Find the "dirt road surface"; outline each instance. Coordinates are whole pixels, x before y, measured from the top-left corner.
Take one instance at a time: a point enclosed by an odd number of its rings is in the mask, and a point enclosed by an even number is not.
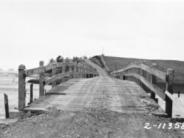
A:
[[[133,82],[119,80],[109,77],[104,70],[89,61],[86,61],[94,67],[95,67],[100,75],[98,77],[87,79],[73,79],[59,86],[52,91],[58,95],[51,95],[44,99],[33,104],[29,109],[39,109],[49,112],[42,114],[22,119],[11,126],[2,128],[0,134],[1,138],[178,138],[182,137],[181,130],[172,129],[168,130],[167,127],[163,128],[158,127],[160,123],[168,123],[172,120],[166,118],[152,115],[153,112],[160,111],[156,103],[149,98],[145,91]],[[69,86],[67,89],[63,89],[64,85]],[[158,125],[155,127],[149,128],[153,125]],[[151,124],[147,128],[147,123]]]

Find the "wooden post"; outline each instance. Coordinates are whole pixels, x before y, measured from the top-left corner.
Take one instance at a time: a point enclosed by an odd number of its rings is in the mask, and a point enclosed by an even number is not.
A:
[[[126,80],[126,77],[123,73],[123,80]]]
[[[74,73],[73,77],[76,78],[77,77],[76,73],[77,75],[77,64],[75,62],[74,67],[73,73]]]
[[[19,111],[22,111],[24,109],[25,105],[25,99],[26,91],[25,84],[26,86],[25,79],[26,78],[25,71],[25,66],[24,65],[20,65],[18,71],[18,78],[19,76],[18,81],[18,107]]]
[[[152,84],[156,84],[156,77],[154,75],[150,74],[151,76],[151,82]]]
[[[168,70],[167,68],[166,82],[166,91],[167,91],[172,94],[173,94],[173,89],[174,75],[174,70],[170,68]]]
[[[69,72],[72,73],[72,65],[69,64]]]
[[[4,100],[5,114],[5,118],[9,118],[9,107],[8,98],[7,94],[4,94]]]
[[[150,78],[150,80],[148,81],[152,82],[150,83],[154,85],[156,82],[156,77],[154,75],[150,74],[148,74]],[[151,98],[155,100],[156,100],[156,96],[155,98],[156,94],[155,93],[151,91]]]
[[[84,63],[83,65],[83,70],[84,68],[83,73],[83,77],[86,78],[87,78],[87,69]]]
[[[65,62],[62,66],[62,73],[65,73],[66,68],[66,64]]]
[[[154,74],[149,74],[151,75],[151,82],[152,84],[156,84],[156,76],[152,75]],[[156,68],[157,64],[156,63],[152,63],[151,67],[154,68]]]
[[[41,74],[40,72],[39,81],[39,94],[40,98],[42,96],[44,96],[44,72],[42,72]],[[42,61],[41,60],[39,64],[41,69],[42,68],[44,67],[44,62]]]
[[[33,83],[31,83],[30,86],[30,100],[29,104],[31,104],[33,101]]]
[[[55,64],[57,63],[53,64],[52,75],[52,76],[56,75],[57,71],[57,67],[56,69],[57,64]],[[56,86],[56,82],[52,82],[52,87],[55,87]]]
[[[85,77],[84,76],[84,68],[83,63],[81,63],[80,70],[81,78]]]
[[[174,74],[174,70],[170,68],[168,70],[167,68],[166,83],[166,91],[167,91],[172,94],[173,94],[173,88]],[[166,112],[169,117],[173,117],[172,116],[173,102],[171,98],[170,100],[170,97],[166,95],[165,102],[166,102],[165,106],[166,104]]]
[[[180,96],[180,91],[178,91],[178,99]]]
[[[166,95],[165,102],[166,102],[165,106],[166,106],[165,110],[168,116],[168,117],[172,117],[173,103],[171,98],[170,100],[170,97]]]
[[[78,66],[78,77],[81,78],[81,63],[79,63]]]
[[[81,78],[85,77],[84,76],[84,69],[82,64],[81,69]]]
[[[78,63],[76,65],[76,72],[79,72]]]
[[[73,66],[74,65],[69,65],[69,72],[72,79],[73,77],[73,68],[72,70]]]
[[[151,92],[151,98],[155,100],[155,93],[153,92]]]

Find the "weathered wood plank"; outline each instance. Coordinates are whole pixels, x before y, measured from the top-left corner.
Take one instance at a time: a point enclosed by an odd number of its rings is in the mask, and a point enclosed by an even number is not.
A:
[[[6,119],[10,117],[9,112],[9,106],[8,95],[6,94],[4,94],[4,101],[5,113],[5,117]]]
[[[25,85],[26,87],[25,79],[26,75],[25,77],[25,66],[24,65],[20,65],[18,71],[19,71],[19,75],[18,78],[19,76],[18,81],[18,107],[19,111],[22,111],[24,109],[25,105],[25,99],[26,93],[26,89]]]
[[[174,91],[173,90],[174,74],[174,70],[173,69],[169,69],[167,70],[166,81],[166,90],[172,94],[173,94]]]
[[[130,77],[128,76],[133,77],[139,80],[147,87],[161,98],[164,100],[165,100],[165,93],[159,88],[155,85],[152,84],[143,77],[140,75],[133,73],[128,73],[130,74],[125,74],[126,77]]]
[[[31,83],[30,86],[30,102],[29,100],[30,104],[33,102],[33,83]]]
[[[53,76],[45,80],[45,84],[49,84],[61,79],[65,77],[70,77],[71,75],[71,73],[67,72],[69,73],[61,73]]]
[[[28,83],[39,84],[39,79],[31,79],[27,81]]]
[[[135,68],[144,70],[149,73],[156,76],[158,78],[165,82],[166,80],[166,73],[157,69],[153,68],[150,67],[144,64],[132,64],[127,67],[116,71],[112,72],[112,74],[114,74],[127,71],[128,70]]]
[[[26,70],[25,72],[26,76],[30,76],[35,74],[39,74],[47,71],[52,70],[56,68],[62,67],[67,65],[70,66],[75,65],[75,63],[57,63],[55,64],[51,64],[43,67],[39,67],[31,69]]]
[[[44,76],[44,72],[41,72],[39,75],[39,94],[40,98],[42,96],[44,96],[44,84],[45,86],[44,81],[45,77]],[[40,61],[39,66],[40,64],[40,68],[44,68],[44,62],[42,61]]]
[[[45,68],[41,68],[39,67],[37,68],[29,69],[25,71],[26,76],[30,76],[34,74],[39,74],[45,72]]]

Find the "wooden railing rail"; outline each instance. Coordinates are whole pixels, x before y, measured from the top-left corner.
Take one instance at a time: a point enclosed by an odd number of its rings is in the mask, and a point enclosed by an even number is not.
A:
[[[40,60],[39,67],[31,69],[26,69],[25,65],[20,65],[18,70],[19,74],[18,94],[18,108],[20,111],[24,110],[26,102],[25,103],[26,91],[26,77],[32,77],[36,75],[38,79],[34,79],[27,81],[31,83],[30,88],[30,97],[33,98],[33,84],[39,84],[39,96],[45,96],[45,85],[52,85],[52,87],[55,87],[57,84],[62,82],[62,79],[66,78],[70,79],[71,78],[79,78],[79,77],[83,78],[87,78],[94,77],[98,75],[97,71],[90,66],[89,64],[84,61],[86,60],[82,60],[78,62],[70,62],[58,63],[54,63],[44,66],[44,62]],[[34,99],[30,99],[30,102],[34,101],[32,100]]]
[[[72,66],[76,64],[74,63],[54,63],[46,66],[40,67],[39,67],[31,69],[26,70],[25,72],[26,76],[30,76],[35,74],[39,74],[43,72],[44,72],[58,68],[61,68],[65,66],[65,65],[70,66]]]
[[[133,64],[131,64],[124,68],[116,71],[111,72],[111,76],[112,74],[113,76],[124,80],[129,79],[130,79],[136,82],[142,87],[143,87],[142,85],[151,91],[151,97],[157,101],[158,102],[159,102],[157,98],[159,97],[159,101],[161,98],[164,102],[165,100],[165,105],[164,109],[167,114],[171,117],[172,115],[172,100],[166,93],[166,91],[170,93],[172,96],[173,92],[174,73],[174,70],[172,69],[168,69],[167,72],[164,72],[155,68],[155,63],[153,66],[149,66],[142,63],[137,64],[135,63]],[[161,80],[161,81],[164,85],[163,89],[162,87],[161,89],[159,85],[160,85],[157,81],[157,80]]]
[[[157,95],[161,96],[159,97],[162,98],[164,101],[165,99],[165,95],[163,90],[155,85],[156,84],[153,84],[147,80],[142,76],[138,74],[134,73],[128,73],[130,74],[125,74],[125,77],[133,77],[138,80],[142,83],[153,92]],[[152,95],[152,98],[156,97]]]
[[[52,83],[57,81],[58,80],[63,78],[64,77],[70,77],[71,75],[71,73],[67,72],[69,73],[61,73],[53,76],[46,79],[45,80],[45,84],[47,85],[52,84]]]
[[[130,65],[122,69],[112,72],[112,74],[114,74],[124,72],[131,69],[138,69],[143,70],[149,73],[150,74],[154,75],[155,76],[165,82],[166,80],[166,73],[157,69],[153,68],[155,67],[150,67],[144,64],[130,64]]]

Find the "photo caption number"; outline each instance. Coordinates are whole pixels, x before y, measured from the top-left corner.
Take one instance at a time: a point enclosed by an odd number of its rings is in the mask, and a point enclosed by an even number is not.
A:
[[[168,127],[169,131],[171,129],[173,129],[173,123],[168,123]]]
[[[175,123],[175,127],[173,128],[177,129],[180,129],[181,123]]]
[[[182,123],[181,126],[181,130],[184,130],[184,123]]]
[[[151,127],[150,123],[145,123],[144,128],[145,129],[150,130],[151,128]]]

